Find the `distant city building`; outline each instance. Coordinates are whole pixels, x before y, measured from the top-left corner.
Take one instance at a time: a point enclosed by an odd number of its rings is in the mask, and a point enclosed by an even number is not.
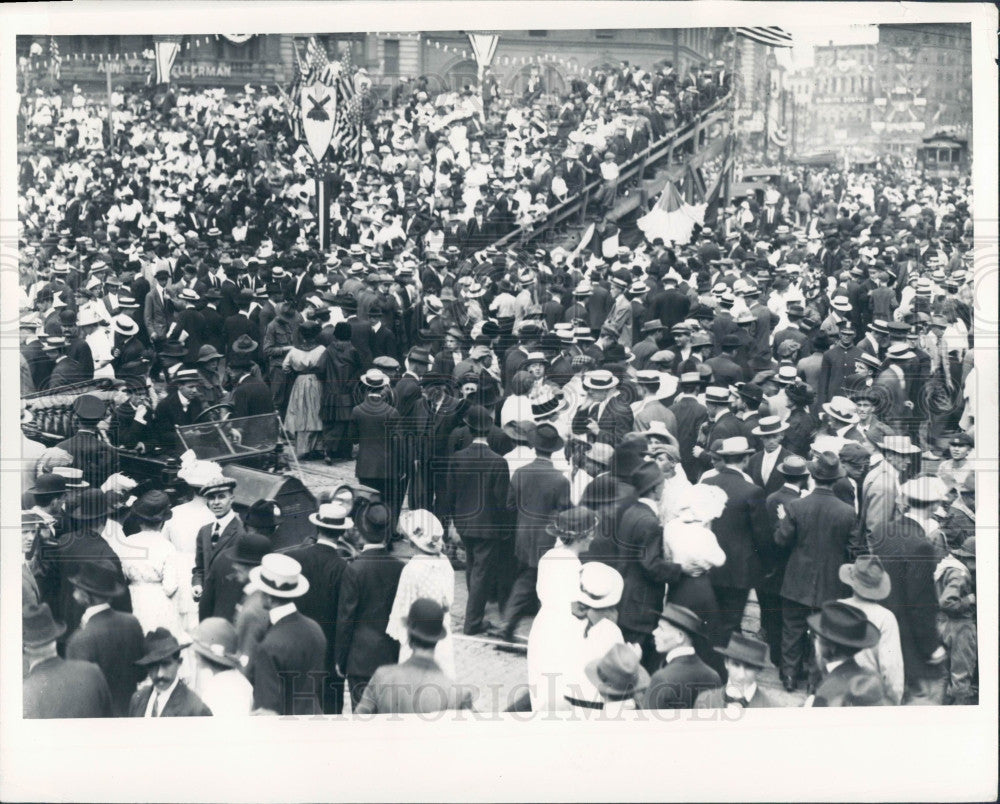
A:
[[[879,25],[879,34],[875,98],[876,111],[872,119],[872,126],[884,150],[913,156],[924,138],[942,130],[963,138],[970,138],[972,116],[971,29],[968,24]]]

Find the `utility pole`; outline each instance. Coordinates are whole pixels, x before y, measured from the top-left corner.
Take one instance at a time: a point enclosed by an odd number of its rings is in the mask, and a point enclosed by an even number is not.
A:
[[[114,132],[113,115],[112,80],[110,67],[111,63],[109,59],[105,64],[106,83],[108,108],[107,114],[108,134],[108,154],[113,155]]]

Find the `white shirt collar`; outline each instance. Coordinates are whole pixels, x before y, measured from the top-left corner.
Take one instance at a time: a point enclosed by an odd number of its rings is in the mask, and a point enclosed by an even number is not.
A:
[[[177,397],[178,396],[179,401],[182,408],[185,412],[188,410],[191,401],[178,391]]]
[[[668,664],[677,658],[684,656],[696,654],[693,646],[687,645],[681,645],[671,650],[666,654],[665,659],[666,663]]]
[[[161,717],[165,708],[174,691],[178,685],[180,678],[179,673],[167,690],[161,693],[157,691],[154,687],[147,703],[144,717],[152,717],[152,713],[154,702],[159,701],[158,712]]]
[[[89,607],[84,612],[81,617],[80,627],[84,629],[92,617],[101,612],[110,609],[110,604],[106,602]]]
[[[275,607],[269,610],[269,618],[272,625],[276,624],[282,619],[292,614],[297,610],[294,601],[289,602]]]
[[[846,661],[842,659],[834,661],[825,663],[827,674],[831,673],[838,667]]]
[[[645,497],[639,497],[637,501],[643,503],[649,507],[653,512],[659,516],[658,503],[655,501]]]
[[[226,529],[236,516],[235,512],[231,508],[230,511],[221,518],[216,519],[216,524],[218,522],[220,534],[226,530]]]

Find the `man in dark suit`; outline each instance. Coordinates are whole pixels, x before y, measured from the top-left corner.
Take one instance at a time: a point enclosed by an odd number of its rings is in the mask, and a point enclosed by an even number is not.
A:
[[[336,668],[339,675],[347,677],[352,706],[357,706],[365,687],[378,667],[398,661],[399,644],[385,633],[403,566],[402,562],[387,551],[385,543],[389,535],[390,513],[385,505],[373,504],[366,509],[358,528],[364,543],[361,554],[349,564],[342,575],[336,633]]]
[[[394,495],[399,483],[400,468],[396,451],[396,441],[393,437],[400,416],[395,408],[389,404],[384,395],[389,386],[389,378],[378,369],[371,369],[362,376],[361,383],[366,391],[365,399],[352,410],[348,436],[350,441],[358,443],[358,449],[355,473],[361,483],[379,491],[384,501],[392,507],[396,505]]]
[[[663,281],[663,292],[648,297],[648,320],[657,319],[668,329],[683,321],[691,307],[691,302],[687,295],[679,290],[675,276],[666,276]]]
[[[862,610],[843,602],[833,601],[824,604],[819,612],[809,616],[808,625],[814,636],[816,658],[822,665],[823,678],[816,689],[812,707],[830,707],[887,704],[881,680],[875,673],[858,665],[854,657],[859,651],[876,646],[880,638],[879,629],[870,622]]]
[[[180,368],[172,378],[173,388],[157,405],[154,415],[154,419],[149,430],[153,447],[168,453],[180,453],[182,446],[176,431],[176,426],[186,426],[194,423],[205,408],[201,395],[202,377],[196,369]]]
[[[645,462],[632,473],[632,484],[635,490],[635,501],[623,510],[616,535],[615,554],[615,566],[623,576],[624,584],[619,610],[619,624],[626,641],[638,644],[642,647],[642,663],[648,672],[655,671],[661,662],[652,637],[657,624],[657,611],[663,599],[666,584],[679,581],[684,570],[694,570],[666,559],[662,548],[663,530],[657,512],[664,481],[660,468],[654,462]]]
[[[73,456],[73,466],[82,470],[84,474],[84,478],[90,486],[99,488],[118,467],[118,451],[98,436],[97,425],[105,418],[107,407],[106,401],[93,394],[84,394],[77,397],[73,404],[73,410],[79,423],[73,436],[56,445]]]
[[[236,365],[227,365],[227,370],[233,386],[231,401],[233,407],[232,418],[240,418],[267,414],[276,412],[274,401],[270,390],[260,377],[247,366],[237,361]]]
[[[573,417],[574,429],[578,431],[586,429],[593,433],[596,440],[613,445],[618,444],[624,435],[632,431],[634,424],[634,416],[631,408],[618,388],[620,382],[611,371],[600,369],[585,373],[583,380],[583,387],[588,395]]]
[[[551,456],[565,445],[554,425],[543,423],[536,428],[532,440],[537,459],[516,470],[511,479],[506,500],[506,510],[516,517],[515,553],[518,564],[518,572],[503,611],[503,622],[500,626],[500,632],[505,641],[512,641],[516,627],[520,619],[537,607],[536,587],[539,558],[554,545],[555,537],[549,533],[548,526],[559,512],[570,506],[570,487],[568,478],[553,467]]]
[[[170,278],[170,271],[165,268],[160,268],[155,273],[154,280],[145,296],[143,303],[143,319],[147,333],[154,344],[163,339],[171,318],[172,306],[166,296],[165,287]]]
[[[609,288],[602,282],[594,282],[591,292],[585,303],[587,324],[591,329],[594,336],[598,336],[603,325],[611,311],[614,304]]]
[[[780,705],[758,684],[758,675],[767,665],[767,647],[765,643],[736,631],[732,633],[726,646],[714,648],[717,653],[723,656],[726,675],[725,685],[714,688],[700,694],[695,701],[694,709],[720,709],[733,707],[748,708],[772,708]]]
[[[931,531],[933,506],[916,500],[904,494],[910,507],[906,513],[890,521],[875,525],[868,541],[871,552],[879,557],[891,582],[891,592],[882,604],[897,617],[905,672],[904,704],[913,701],[925,704],[941,704],[945,686],[941,667],[947,655],[936,625],[938,606],[935,593],[934,571],[942,555],[927,537]],[[920,488],[918,481],[912,481],[903,488]]]
[[[135,665],[144,652],[142,628],[137,618],[130,614],[114,611],[109,602],[124,591],[118,579],[114,565],[106,560],[84,562],[78,574],[68,579],[74,587],[74,598],[83,609],[80,628],[68,639],[65,658],[91,662],[101,669],[110,691],[114,717],[121,717],[127,714],[129,703],[145,673]]]
[[[55,641],[65,633],[65,627],[57,625],[47,603],[27,605],[22,614],[22,637],[25,670],[23,680],[23,715],[25,719],[98,718],[113,716],[111,697],[106,681],[99,667],[91,662],[59,658]]]
[[[430,373],[448,377],[453,377],[456,366],[468,358],[468,352],[463,352],[460,347],[465,334],[458,327],[452,326],[445,333],[441,349],[435,357]]]
[[[227,317],[224,322],[223,332],[224,336],[224,353],[228,353],[233,345],[242,335],[246,335],[252,339],[257,339],[261,337],[259,330],[259,321],[256,325],[250,318],[250,305],[253,300],[253,292],[248,289],[241,289],[237,297],[237,312]]]
[[[336,540],[353,526],[346,509],[336,504],[325,504],[309,519],[317,528],[315,542],[307,542],[284,552],[300,563],[303,575],[309,582],[308,589],[298,602],[298,609],[305,615],[319,624],[327,640],[324,668],[326,672],[321,699],[323,713],[338,715],[343,712],[344,680],[336,670],[336,632],[341,583],[347,563],[339,554]],[[247,526],[251,524],[248,511]]]
[[[472,406],[466,416],[473,443],[454,454],[450,464],[445,500],[441,508],[453,521],[465,548],[468,595],[463,633],[471,636],[494,627],[483,619],[487,601],[494,589],[502,611],[509,593],[512,580],[506,570],[512,563],[511,519],[506,506],[510,480],[508,462],[489,447],[487,439],[492,423],[488,412],[480,406]]]
[[[326,639],[320,625],[297,609],[296,602],[310,589],[310,584],[302,574],[299,562],[287,555],[274,553],[263,557],[261,564],[250,570],[249,577],[252,588],[263,593],[263,605],[268,612],[269,626],[255,652],[250,670],[254,708],[282,715],[316,715],[324,713],[320,698],[325,685]]]
[[[202,486],[198,492],[215,518],[215,522],[201,526],[196,537],[195,563],[192,572],[192,591],[195,601],[201,600],[205,579],[217,557],[224,551],[234,546],[245,531],[242,521],[233,509],[234,491],[237,482],[221,475]],[[211,615],[208,611],[205,605],[199,605],[199,613],[201,620]]]
[[[98,489],[84,489],[68,507],[66,532],[60,534],[55,541],[41,544],[39,584],[45,602],[49,603],[54,616],[72,632],[79,626],[84,609],[77,600],[70,578],[79,574],[85,562],[107,560],[114,568],[119,593],[112,597],[111,604],[117,611],[132,612],[131,599],[118,555],[101,535],[110,510],[105,494]]]
[[[425,598],[414,600],[407,617],[407,637],[413,654],[402,664],[384,665],[377,669],[354,710],[357,715],[380,714],[425,713],[449,710],[470,709],[472,705],[470,692],[456,685],[455,681],[444,673],[434,659],[435,646],[446,634],[443,624],[445,611],[438,602]]]
[[[761,549],[762,578],[756,590],[761,613],[761,623],[770,651],[771,662],[776,666],[781,666],[782,604],[780,594],[790,550],[774,541]],[[765,503],[770,532],[775,534],[781,522],[778,514],[788,502],[801,498],[809,479],[806,460],[790,453],[783,457],[773,473],[785,482],[778,489],[767,495]]]
[[[787,691],[793,691],[796,687],[800,671],[807,673],[811,688],[818,682],[818,669],[814,665],[807,638],[807,617],[817,611],[825,602],[846,596],[847,590],[839,578],[839,567],[848,559],[847,546],[855,525],[854,507],[835,497],[832,487],[845,473],[838,456],[831,452],[823,452],[807,465],[816,488],[811,493],[800,499],[791,501],[776,513],[780,525],[774,535],[776,543],[791,550],[781,590],[782,606],[782,650],[781,677]]]
[[[694,482],[700,473],[697,467],[697,462],[693,455],[693,450],[697,443],[697,438],[703,423],[707,421],[708,415],[707,408],[698,401],[697,394],[700,387],[700,375],[696,372],[681,373],[678,394],[670,408],[677,421],[677,433],[682,467],[690,480]]]
[[[721,686],[722,682],[718,674],[702,661],[696,653],[694,643],[696,639],[704,640],[703,622],[697,614],[690,609],[668,602],[659,616],[658,624],[652,633],[657,653],[664,656],[663,666],[652,675],[644,698],[643,709],[692,709],[696,698],[701,692]]]
[[[719,338],[720,354],[705,361],[706,365],[712,368],[713,379],[718,385],[728,387],[744,380],[744,373],[742,368],[735,360],[736,353],[743,342],[738,334],[730,333]]]
[[[148,674],[151,684],[136,691],[130,702],[128,716],[143,718],[170,717],[192,717],[211,716],[212,712],[192,690],[179,678],[182,644],[165,628],[160,627],[146,635],[143,656],[135,663]]]
[[[766,495],[778,490],[785,482],[785,478],[777,469],[787,457],[793,454],[782,446],[783,434],[789,427],[777,416],[769,416],[760,420],[750,434],[760,439],[764,448],[750,456],[746,471],[754,483],[764,489]]]
[[[762,573],[760,551],[771,539],[766,516],[764,490],[752,483],[744,471],[751,450],[745,436],[724,439],[717,453],[722,464],[717,474],[701,482],[717,486],[726,492],[727,499],[723,512],[712,524],[712,529],[726,557],[725,565],[711,569],[710,576],[718,605],[717,617],[709,618],[711,634],[717,645],[722,644],[734,632],[740,632],[743,613],[750,589],[757,587]]]
[[[854,364],[861,351],[853,344],[857,332],[848,322],[839,327],[838,341],[823,353],[817,389],[817,406],[824,404],[834,397],[844,393],[846,380],[854,371]]]
[[[710,448],[716,441],[733,438],[747,438],[748,434],[743,422],[732,410],[730,406],[731,391],[726,387],[712,385],[705,389],[705,402],[708,416],[702,427],[692,454],[701,470],[705,471],[711,468]]]

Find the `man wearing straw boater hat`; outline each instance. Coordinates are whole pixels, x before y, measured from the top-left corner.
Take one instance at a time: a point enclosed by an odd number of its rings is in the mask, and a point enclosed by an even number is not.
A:
[[[320,624],[327,641],[325,659],[326,676],[321,702],[324,714],[342,714],[344,695],[344,679],[336,670],[336,645],[337,609],[344,570],[347,564],[338,551],[337,540],[350,532],[354,524],[345,505],[335,502],[322,504],[316,513],[310,515],[309,520],[316,528],[315,542],[306,542],[283,552],[300,563],[303,574],[310,586],[297,603],[300,612]]]
[[[320,697],[325,676],[326,639],[319,625],[298,611],[296,603],[310,588],[309,582],[302,574],[299,562],[287,555],[274,553],[264,556],[260,565],[249,571],[250,586],[263,594],[264,607],[268,610],[269,628],[256,648],[250,673],[253,689],[254,708],[281,715],[315,715],[323,713]]]
[[[135,663],[149,675],[150,685],[140,688],[133,696],[129,706],[129,717],[150,718],[173,717],[210,716],[212,713],[199,697],[191,690],[179,676],[182,661],[181,652],[189,643],[181,643],[165,628],[159,627],[145,636],[144,655]]]

